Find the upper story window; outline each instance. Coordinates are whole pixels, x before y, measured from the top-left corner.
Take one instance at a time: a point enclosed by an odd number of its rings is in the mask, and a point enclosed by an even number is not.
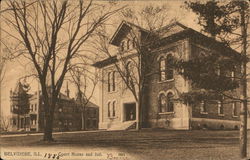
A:
[[[220,76],[221,72],[221,70],[220,66],[216,66],[215,71],[216,75],[219,76]]]
[[[167,57],[167,66],[166,64],[167,68],[167,70],[166,68],[167,72],[166,74],[167,80],[173,79],[173,64],[172,66],[173,61],[173,57],[170,53]]]
[[[113,83],[112,87],[113,85],[113,91],[115,91],[116,87],[116,72],[113,72],[112,83],[113,81],[112,85]]]
[[[203,113],[201,114],[207,113],[206,103],[203,99],[200,104],[200,113]]]
[[[236,102],[232,102],[232,116],[236,117],[237,115],[237,113]]]
[[[112,91],[111,90],[111,82],[112,72],[109,72],[108,75],[108,92]]]
[[[131,86],[133,85],[133,76],[132,78],[133,74],[130,74],[133,72],[132,63],[130,60],[129,63],[128,61],[125,67],[126,79],[126,83]]]
[[[125,50],[125,43],[126,42],[122,41],[120,47],[122,52],[123,51]]]
[[[222,101],[218,101],[217,103],[218,107],[218,113],[219,115],[223,115],[224,113]]]
[[[172,66],[173,61],[173,57],[170,53],[166,58],[162,56],[161,58],[160,56],[159,63],[159,67],[160,77],[160,81],[169,80],[173,79],[174,75],[173,76],[174,72],[173,65]]]
[[[133,40],[133,47],[134,49],[137,45],[136,46],[137,40],[136,42],[136,37],[134,37]]]
[[[127,43],[127,49],[129,50],[131,46],[131,42],[128,38]]]
[[[160,60],[159,64],[160,72],[160,81],[162,81],[166,80],[166,62],[164,57],[161,57]]]
[[[116,72],[114,71],[110,72],[108,74],[108,92],[115,91],[116,89]]]
[[[231,79],[234,80],[235,80],[235,78],[236,66],[233,66],[231,73]]]

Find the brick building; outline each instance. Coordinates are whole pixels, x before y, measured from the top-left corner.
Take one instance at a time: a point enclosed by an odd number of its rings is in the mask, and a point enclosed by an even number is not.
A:
[[[146,89],[145,99],[143,101],[143,127],[177,129],[186,129],[184,130],[199,128],[224,129],[239,129],[239,118],[240,102],[225,98],[221,101],[216,100],[208,103],[203,101],[194,105],[186,105],[179,101],[174,101],[170,99],[178,99],[180,93],[191,91],[193,87],[190,82],[186,80],[173,69],[166,68],[168,62],[174,57],[180,59],[187,60],[200,54],[206,54],[210,52],[225,52],[230,55],[239,54],[230,48],[226,47],[219,42],[212,39],[194,30],[176,22],[160,29],[160,38],[157,46],[151,49],[150,54],[154,55],[150,64],[152,70],[156,71],[160,74],[152,74],[147,80],[149,84]],[[103,78],[100,88],[101,92],[100,97],[99,129],[126,129],[135,124],[138,120],[138,106],[132,93],[127,89],[121,77],[118,73],[115,64],[122,66],[119,55],[128,56],[134,56],[134,61],[138,60],[134,43],[136,39],[143,41],[150,32],[136,25],[123,21],[114,34],[110,41],[113,46],[117,48],[117,52],[111,57],[95,63],[94,66],[100,69]],[[239,67],[227,74],[234,76],[240,73]],[[240,87],[231,93],[240,98]],[[137,38],[131,36],[131,32],[135,33]],[[128,64],[131,63],[128,59]]]
[[[25,90],[25,84],[18,82],[16,87],[14,91],[10,91],[11,113],[11,131],[43,131],[44,127],[44,117],[43,100],[42,102],[43,97],[41,91],[34,94],[28,94],[28,90]],[[61,93],[59,95],[59,99],[55,109],[54,115],[53,128],[54,131],[65,131],[82,130],[82,111],[83,113],[82,107],[77,101],[69,97],[69,90],[67,87],[65,94]],[[98,110],[99,110],[98,106],[91,102],[89,102],[86,106],[85,110],[87,114],[86,115],[86,130],[98,129]]]

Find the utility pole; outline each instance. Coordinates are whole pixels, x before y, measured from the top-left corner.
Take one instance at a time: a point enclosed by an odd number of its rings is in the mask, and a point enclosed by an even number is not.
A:
[[[243,158],[247,157],[247,61],[244,61],[242,65],[242,77],[241,81],[242,89],[242,100],[240,114],[241,125],[240,126],[240,154],[241,158]],[[247,57],[247,30],[245,13],[244,6],[241,6],[240,14],[241,16],[241,25],[242,43],[242,52],[243,56]]]

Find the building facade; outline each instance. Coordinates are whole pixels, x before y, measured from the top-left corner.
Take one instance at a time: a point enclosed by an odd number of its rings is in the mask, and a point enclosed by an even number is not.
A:
[[[44,116],[43,97],[40,91],[33,94],[28,94],[28,90],[25,90],[25,85],[18,81],[15,91],[10,91],[11,113],[11,131],[44,131]],[[56,106],[54,114],[53,129],[55,131],[74,131],[83,129],[83,123],[82,119],[83,111],[82,106],[74,99],[69,97],[69,91],[67,87],[66,94],[60,93],[58,102]],[[90,102],[85,106],[86,118],[86,130],[98,129],[98,110],[99,110],[98,106],[91,102]]]
[[[229,54],[238,54],[237,52],[202,34],[177,22],[160,29],[160,38],[149,51],[152,56],[150,63],[150,70],[156,73],[146,78],[148,83],[143,101],[142,110],[143,121],[144,127],[157,128],[177,129],[184,130],[204,128],[219,129],[239,129],[239,118],[241,102],[240,101],[228,99],[225,96],[222,101],[215,100],[208,103],[203,101],[190,105],[185,104],[178,100],[181,93],[192,91],[194,87],[191,82],[185,79],[173,69],[167,66],[173,58],[188,60],[200,54],[209,54],[209,52],[214,52],[218,53],[225,52]],[[121,71],[133,61],[138,62],[138,57],[136,46],[136,40],[143,41],[151,32],[128,22],[123,21],[118,28],[109,42],[118,49],[115,55],[94,64],[95,67],[99,68],[103,78],[100,88],[100,100],[99,129],[126,129],[138,122],[138,111],[139,113],[138,103],[133,95],[126,85],[116,65],[120,66]],[[234,76],[240,73],[240,66],[228,74]],[[236,97],[240,97],[240,88],[231,91]],[[124,57],[131,57],[126,60],[124,62]],[[131,32],[136,33],[131,35]],[[121,53],[123,58],[121,60]]]

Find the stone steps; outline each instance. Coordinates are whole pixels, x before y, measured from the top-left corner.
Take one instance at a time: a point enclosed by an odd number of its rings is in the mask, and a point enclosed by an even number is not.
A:
[[[111,125],[111,127],[106,130],[108,130],[112,131],[117,130],[123,130],[134,129],[134,127],[136,123],[136,121],[125,121],[127,122],[122,122],[117,124]]]

